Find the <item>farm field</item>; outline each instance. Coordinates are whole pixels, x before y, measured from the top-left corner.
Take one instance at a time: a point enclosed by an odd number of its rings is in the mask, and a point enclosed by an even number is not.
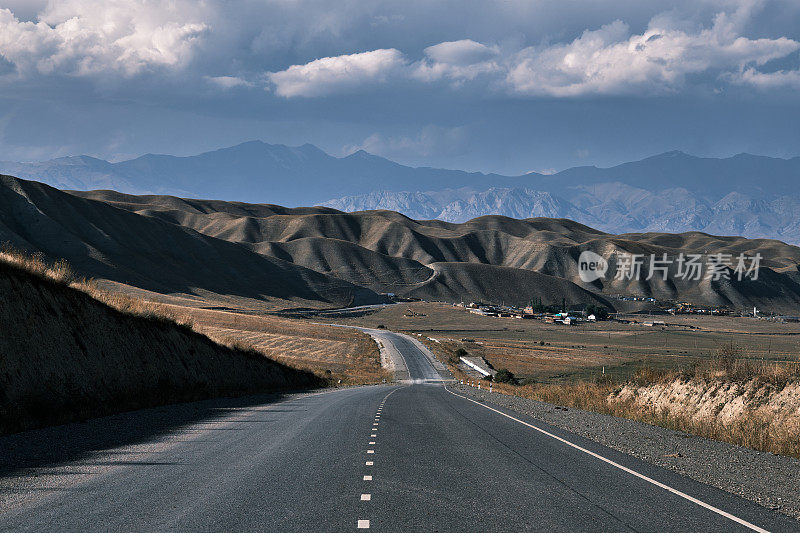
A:
[[[359,318],[336,319],[339,323],[372,327],[382,326],[397,331],[418,334],[435,339],[454,349],[462,348],[472,355],[483,357],[496,368],[507,368],[518,377],[545,382],[572,381],[605,375],[620,380],[627,379],[643,367],[658,369],[678,369],[715,356],[722,351],[735,352],[738,358],[771,362],[781,365],[797,365],[800,352],[800,324],[735,317],[660,316],[636,318],[639,323],[625,323],[606,321],[568,326],[540,321],[486,317],[471,314],[465,309],[437,303],[396,304]],[[653,319],[665,321],[665,325],[646,326],[642,324]]]

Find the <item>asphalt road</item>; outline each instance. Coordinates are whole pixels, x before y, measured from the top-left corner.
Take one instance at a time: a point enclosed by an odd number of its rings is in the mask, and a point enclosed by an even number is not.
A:
[[[0,531],[350,531],[360,528],[382,531],[706,531],[799,531],[798,522],[755,504],[530,419],[469,400],[448,391],[421,345],[407,337],[380,331],[383,347],[401,360],[407,374],[404,383],[330,391],[229,410],[211,420],[177,428],[158,446],[132,460],[118,461],[98,473],[47,490],[0,513]]]

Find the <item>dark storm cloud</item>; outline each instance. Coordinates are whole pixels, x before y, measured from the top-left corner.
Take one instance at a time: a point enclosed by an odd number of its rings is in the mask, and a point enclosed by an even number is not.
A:
[[[0,2],[0,90],[0,158],[19,160],[84,151],[105,157],[123,157],[144,151],[189,152],[256,137],[276,142],[313,142],[337,154],[360,147],[407,162],[510,171],[539,166],[561,166],[588,159],[602,163],[675,147],[697,152],[719,150],[718,146],[754,148],[771,134],[771,153],[781,154],[797,140],[783,133],[782,120],[796,111],[795,95],[800,85],[798,29],[790,23],[800,13],[795,2],[742,0],[607,2],[584,1],[480,2],[341,2],[332,10],[328,2],[231,0],[114,1],[64,0],[48,3]],[[702,124],[715,141],[690,140],[686,147],[661,132],[698,128],[696,115],[685,110],[701,108],[719,124],[726,123],[744,106],[761,110],[760,119],[747,119],[748,128],[720,129]],[[648,107],[661,119],[644,138],[630,135],[630,128],[645,122]],[[546,162],[537,151],[541,130],[553,132]],[[171,117],[165,139],[146,128]],[[610,137],[626,140],[624,149],[600,148]],[[604,139],[585,138],[584,131],[605,135]]]

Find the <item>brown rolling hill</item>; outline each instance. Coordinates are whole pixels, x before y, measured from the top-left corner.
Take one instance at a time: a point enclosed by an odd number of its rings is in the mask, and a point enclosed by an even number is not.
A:
[[[191,227],[167,222],[154,216],[143,216],[105,202],[66,193],[40,183],[0,175],[0,242],[7,242],[19,249],[43,254],[53,259],[65,259],[81,274],[163,294],[210,294],[275,302],[278,306],[342,306],[378,303],[385,300],[373,291],[312,269],[268,255],[255,253],[246,246],[196,230]],[[208,213],[209,218],[220,215]]]
[[[677,234],[652,233],[608,234],[566,219],[537,218],[521,220],[498,216],[484,216],[459,224],[436,221],[417,221],[392,211],[341,212],[324,207],[291,208],[262,204],[181,199],[167,196],[133,196],[110,191],[71,192],[80,198],[103,202],[120,209],[235,244],[265,258],[276,259],[379,292],[446,301],[465,299],[523,304],[537,298],[544,303],[561,304],[562,298],[573,304],[601,303],[619,308],[625,305],[611,295],[651,296],[661,300],[688,301],[696,304],[744,308],[753,306],[789,313],[800,307],[800,248],[776,240],[713,236],[697,232]],[[626,280],[606,279],[584,284],[578,274],[577,258],[583,250],[591,250],[610,260],[612,268],[621,254],[667,255],[673,258],[681,254],[762,254],[759,280],[682,281],[675,278],[674,265],[669,280]]]

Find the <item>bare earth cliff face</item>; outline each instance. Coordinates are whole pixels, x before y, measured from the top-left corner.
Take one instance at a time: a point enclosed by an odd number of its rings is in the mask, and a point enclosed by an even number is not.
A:
[[[712,433],[715,427],[729,431],[733,428],[741,428],[739,434],[745,437],[744,445],[759,449],[771,449],[780,453],[796,453],[796,437],[800,432],[800,384],[796,380],[786,383],[765,383],[757,378],[741,382],[722,380],[675,379],[671,381],[645,385],[628,384],[608,398],[608,402],[630,402],[657,415],[684,420],[691,426],[707,426]],[[776,443],[785,443],[785,449],[775,449]],[[760,442],[759,439],[767,439],[771,442]]]

